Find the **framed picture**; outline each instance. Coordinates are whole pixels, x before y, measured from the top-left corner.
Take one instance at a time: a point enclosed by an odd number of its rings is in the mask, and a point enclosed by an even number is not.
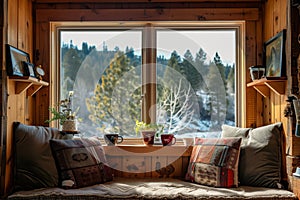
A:
[[[286,76],[285,67],[285,30],[283,30],[274,37],[269,40],[264,44],[265,58],[266,74],[266,78],[275,78],[284,77]]]
[[[22,62],[24,70],[24,74],[22,75],[27,76],[29,76],[37,78],[36,77],[35,70],[35,66],[31,63],[23,61]]]
[[[6,44],[6,65],[7,75],[10,76],[24,76],[24,67],[23,62],[30,62],[30,59],[29,54],[8,44]]]

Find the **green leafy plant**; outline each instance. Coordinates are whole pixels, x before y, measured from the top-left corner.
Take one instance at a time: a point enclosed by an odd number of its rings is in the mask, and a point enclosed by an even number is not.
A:
[[[49,110],[51,112],[52,116],[52,118],[44,122],[49,123],[56,120],[59,120],[60,125],[64,125],[62,124],[67,120],[74,120],[79,109],[78,107],[74,112],[72,109],[72,105],[73,91],[69,91],[69,95],[67,99],[61,100],[56,107],[50,107]]]
[[[158,135],[162,133],[164,128],[165,127],[161,124],[152,123],[148,124],[142,121],[136,120],[135,129],[136,134],[137,134],[141,131],[148,130],[156,131],[156,135],[158,138]]]

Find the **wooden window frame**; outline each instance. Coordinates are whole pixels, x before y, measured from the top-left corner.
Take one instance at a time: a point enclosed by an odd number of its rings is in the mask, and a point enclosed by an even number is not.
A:
[[[146,122],[155,122],[156,118],[155,109],[148,109],[152,106],[155,106],[156,98],[156,72],[156,43],[155,28],[160,27],[168,28],[172,29],[180,27],[182,29],[186,28],[209,29],[214,30],[221,29],[225,30],[228,29],[232,29],[236,30],[236,67],[236,74],[235,78],[236,92],[236,114],[236,126],[245,127],[246,121],[246,81],[245,74],[246,76],[245,57],[245,21],[199,22],[188,21],[184,22],[174,22],[157,21],[153,22],[122,22],[122,26],[119,22],[50,22],[51,34],[51,40],[50,79],[52,84],[50,86],[50,106],[59,101],[59,97],[60,91],[56,88],[59,88],[59,81],[60,74],[59,67],[60,44],[59,31],[63,29],[82,29],[106,29],[110,28],[123,30],[127,28],[140,28],[144,27],[143,31],[142,52],[142,60],[143,64],[142,77],[143,82],[142,95],[143,95],[142,102],[142,120]],[[56,122],[49,124],[54,127],[58,127],[60,125]],[[148,114],[147,110],[151,111]],[[151,83],[149,84],[143,84],[145,83]]]

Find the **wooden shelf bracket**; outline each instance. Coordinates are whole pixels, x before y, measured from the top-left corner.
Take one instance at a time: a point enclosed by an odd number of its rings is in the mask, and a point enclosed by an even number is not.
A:
[[[33,96],[38,90],[44,86],[48,86],[50,84],[47,82],[43,81],[36,78],[30,77],[21,77],[11,76],[13,77],[9,77],[9,79],[14,81],[16,82],[15,91],[16,94],[20,94],[26,91],[27,91],[26,95],[29,96]]]
[[[265,98],[270,96],[270,91],[272,91],[276,94],[279,95],[283,95],[285,94],[286,80],[285,78],[276,79],[272,79],[270,80],[265,78],[261,78],[263,79],[256,80],[252,82],[247,84],[247,87],[252,87]]]

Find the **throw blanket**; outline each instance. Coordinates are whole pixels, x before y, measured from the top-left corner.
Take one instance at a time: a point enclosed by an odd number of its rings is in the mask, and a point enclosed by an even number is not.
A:
[[[78,189],[71,189],[67,190],[59,188],[51,188],[39,189],[28,191],[22,191],[14,193],[7,198],[10,200],[38,200],[42,199],[49,200],[80,200],[121,199],[198,199],[202,200],[204,199],[215,200],[228,199],[232,200],[243,199],[266,200],[296,200],[297,198],[292,192],[285,190],[273,189],[269,188],[253,187],[244,186],[236,188],[226,189],[228,188],[217,188],[205,186],[188,182],[175,179],[148,179],[118,178],[113,181],[102,184],[95,185]]]

